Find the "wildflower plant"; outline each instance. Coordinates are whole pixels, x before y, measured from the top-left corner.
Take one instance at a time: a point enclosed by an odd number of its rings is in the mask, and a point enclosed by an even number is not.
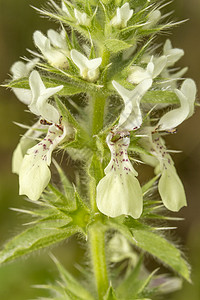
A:
[[[7,262],[42,248],[48,247],[76,234],[87,249],[87,272],[83,272],[81,280],[77,280],[53,257],[62,278],[54,284],[40,287],[50,289],[49,299],[109,300],[152,299],[181,287],[181,278],[190,282],[190,267],[178,247],[159,232],[172,229],[163,224],[163,220],[175,220],[179,218],[167,217],[166,210],[176,212],[187,205],[184,188],[165,142],[165,136],[175,132],[178,125],[193,115],[195,106],[196,86],[193,80],[182,78],[188,68],[177,69],[177,63],[184,53],[182,49],[174,48],[168,38],[161,47],[156,45],[155,38],[159,33],[170,29],[177,24],[169,20],[170,14],[164,12],[168,3],[150,0],[86,0],[57,1],[50,0],[45,8],[36,10],[44,16],[54,19],[58,24],[58,31],[50,29],[45,33],[38,30],[34,32],[33,39],[36,50],[29,50],[31,57],[15,63],[11,68],[12,80],[6,83],[30,112],[35,116],[36,123],[21,126],[27,130],[20,140],[13,154],[13,172],[19,174],[19,195],[25,195],[35,208],[20,211],[34,217],[27,229],[9,241],[0,252],[0,263]],[[144,264],[144,256],[146,252],[175,273],[161,274],[159,269],[149,273]],[[155,170],[155,176],[145,182],[140,182],[140,163],[150,165]],[[70,180],[66,161],[79,161],[79,167],[74,172],[74,179]],[[52,182],[52,166],[58,174],[60,182],[56,185]],[[55,153],[58,149],[62,156],[62,162]]]

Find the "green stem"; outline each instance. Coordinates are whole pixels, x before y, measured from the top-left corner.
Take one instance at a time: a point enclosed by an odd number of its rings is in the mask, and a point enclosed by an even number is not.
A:
[[[102,231],[102,226],[98,226],[101,224],[97,224],[97,223],[90,227],[89,233],[90,249],[92,261],[93,269],[95,277],[96,285],[98,293],[99,300],[102,300],[106,293],[108,289],[109,285],[106,262],[105,253],[105,233],[103,229]]]
[[[96,94],[97,95],[93,96],[93,116],[92,133],[93,135],[97,134],[102,130],[104,121],[104,112],[106,100],[105,95],[104,97],[101,93],[100,95]]]

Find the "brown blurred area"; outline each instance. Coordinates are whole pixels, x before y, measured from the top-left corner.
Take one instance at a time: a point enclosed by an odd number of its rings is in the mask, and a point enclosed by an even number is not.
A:
[[[183,248],[192,265],[194,285],[184,284],[184,289],[166,299],[181,300],[187,299],[194,300],[200,300],[200,261],[199,257],[200,247],[200,132],[200,108],[197,107],[195,115],[179,127],[176,135],[172,135],[167,138],[167,143],[170,149],[182,150],[182,154],[177,154],[173,156],[179,174],[184,184],[188,201],[188,207],[181,210],[178,216],[184,217],[186,221],[182,221],[177,224],[178,228],[175,235],[181,237],[181,243],[185,245]],[[11,161],[12,153],[18,142],[20,135],[24,132],[12,122],[13,121],[32,124],[33,120],[32,116],[28,113],[24,111],[26,109],[24,105],[18,101],[12,92],[4,88],[0,88],[0,124],[1,128],[0,149],[0,238],[1,244],[11,236],[20,230],[20,224],[23,223],[23,218],[8,209],[10,207],[24,207],[25,205],[23,198],[18,196],[18,180],[17,176],[11,173]],[[9,70],[12,64],[21,57],[25,56],[30,57],[26,49],[34,49],[32,35],[35,30],[39,29],[45,33],[48,28],[55,28],[58,26],[41,17],[29,5],[40,7],[48,1],[42,0],[22,0],[18,1],[10,0],[0,0],[0,58],[1,63],[0,76],[0,82],[3,83],[5,79],[9,78]],[[175,10],[174,15],[175,20],[189,19],[188,21],[177,27],[167,34],[163,34],[159,39],[163,40],[170,38],[174,47],[181,48],[185,50],[185,55],[179,63],[179,66],[189,66],[186,76],[194,79],[200,92],[200,0],[177,0],[169,5],[170,10]],[[36,283],[39,284],[46,277],[51,279],[52,273],[46,270],[49,268],[49,261],[43,254],[42,258],[34,257],[20,263],[15,263],[13,268],[11,265],[0,268],[0,286],[0,299],[16,299],[24,300],[39,294],[26,287]],[[72,255],[66,249],[65,260],[70,262]],[[14,294],[11,293],[10,288],[14,284]],[[79,252],[74,255],[79,257]],[[1,296],[6,294],[6,298]],[[22,288],[19,287],[21,282]],[[19,273],[21,277],[19,281]]]

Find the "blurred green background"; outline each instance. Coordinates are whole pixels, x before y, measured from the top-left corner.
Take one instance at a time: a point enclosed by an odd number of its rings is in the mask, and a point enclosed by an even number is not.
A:
[[[167,141],[171,149],[182,149],[183,153],[174,157],[178,171],[185,187],[188,200],[188,207],[181,210],[179,216],[184,217],[186,221],[177,223],[178,228],[175,234],[180,241],[193,269],[193,285],[184,283],[183,290],[172,295],[168,295],[166,299],[179,300],[200,300],[200,204],[199,200],[200,188],[200,111],[198,108],[195,115],[180,126],[177,134],[168,137]],[[12,122],[32,123],[32,116],[25,111],[25,106],[17,100],[10,90],[0,88],[0,123],[1,129],[0,152],[0,244],[1,244],[20,231],[26,218],[8,209],[12,207],[25,207],[26,203],[23,198],[18,196],[18,177],[11,173],[11,161],[12,153],[18,142],[20,135],[24,132]],[[26,48],[33,49],[32,35],[35,30],[40,29],[45,33],[48,28],[56,28],[57,25],[41,17],[29,5],[40,7],[47,1],[41,0],[0,0],[0,59],[1,63],[0,78],[1,83],[8,78],[10,66],[22,56],[29,56]],[[32,287],[33,285],[50,282],[56,276],[57,272],[53,263],[45,251],[41,252],[0,268],[0,300],[18,300],[33,299],[39,296],[46,294]],[[174,28],[172,32],[161,36],[161,40],[168,38],[172,39],[173,46],[185,49],[185,55],[180,62],[181,67],[188,66],[189,70],[186,76],[191,77],[196,81],[199,91],[200,88],[200,0],[176,0],[170,5],[170,9],[175,11],[174,16],[176,20],[187,19],[190,20],[178,27]],[[70,271],[77,272],[72,264],[74,260],[80,261],[83,252],[75,240],[71,238],[70,243],[65,243],[53,249],[54,253]]]

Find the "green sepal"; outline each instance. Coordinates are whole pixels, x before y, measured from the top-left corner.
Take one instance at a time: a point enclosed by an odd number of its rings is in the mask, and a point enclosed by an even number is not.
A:
[[[159,177],[161,175],[159,174],[155,176],[145,184],[142,186],[142,189],[143,195],[150,189],[151,189]]]
[[[93,157],[92,157],[90,165],[89,164],[88,174],[95,180],[96,184],[97,185],[100,180],[104,177],[104,172],[102,164],[98,155],[94,154],[93,153]]]
[[[165,265],[171,268],[181,276],[191,283],[190,274],[190,268],[188,264],[182,256],[182,254],[179,249],[178,249],[171,243],[162,236],[152,230],[152,228],[139,222],[139,221],[135,220],[129,217],[124,220],[124,224],[120,224],[116,222],[112,221],[112,226],[117,230],[121,232],[129,241],[131,243],[138,248],[149,253],[161,261]]]
[[[71,297],[68,299],[83,300],[94,300],[94,299],[90,293],[71,275],[62,265],[53,255],[52,258],[57,267],[61,277],[62,281],[63,281],[62,284],[63,289],[68,296]]]
[[[141,256],[137,264],[133,269],[131,272],[123,282],[119,285],[117,289],[117,293],[121,299],[127,300],[132,299],[138,299],[141,295],[145,297],[145,290],[150,282],[152,278],[157,271],[157,269],[152,272],[147,278],[143,279],[140,278],[140,274],[143,261],[143,256]]]
[[[72,219],[71,225],[72,224],[75,226],[79,226],[86,234],[87,230],[87,226],[90,224],[91,218],[91,214],[89,209],[83,201],[77,191],[75,191],[75,197],[76,205],[76,209],[69,214]]]
[[[106,294],[103,298],[103,300],[118,300],[121,298],[117,298],[114,290],[112,286],[110,286]]]
[[[55,206],[59,207],[59,205],[65,207],[66,211],[71,211],[75,210],[76,206],[76,203],[73,196],[72,196],[69,198],[64,195],[60,190],[51,184],[49,182],[48,189],[51,194],[48,194],[48,198],[47,198],[50,203],[55,204]],[[47,191],[46,194],[48,193]]]
[[[143,256],[141,256],[136,265],[131,272],[122,282],[117,288],[117,294],[121,297],[126,298],[132,293],[133,297],[135,295],[137,295],[137,288],[136,284],[138,283],[139,279],[139,275],[143,261]],[[135,290],[136,287],[136,292]]]
[[[131,47],[132,45],[125,42],[121,40],[115,39],[107,39],[104,43],[106,47],[109,51],[113,53],[117,53],[127,49]]]
[[[48,247],[53,244],[57,243],[68,238],[78,232],[80,232],[80,228],[77,226],[69,226],[64,229],[59,228],[59,223],[57,219],[56,221],[44,222],[38,224],[33,227],[29,228],[13,238],[6,244],[3,249],[0,253],[0,263],[4,263],[25,255],[32,253],[32,252],[43,248]]]
[[[53,162],[56,168],[59,175],[61,184],[62,184],[62,188],[64,195],[67,199],[72,199],[74,195],[74,189],[73,185],[72,185],[62,169],[58,163],[54,160],[53,161]]]

